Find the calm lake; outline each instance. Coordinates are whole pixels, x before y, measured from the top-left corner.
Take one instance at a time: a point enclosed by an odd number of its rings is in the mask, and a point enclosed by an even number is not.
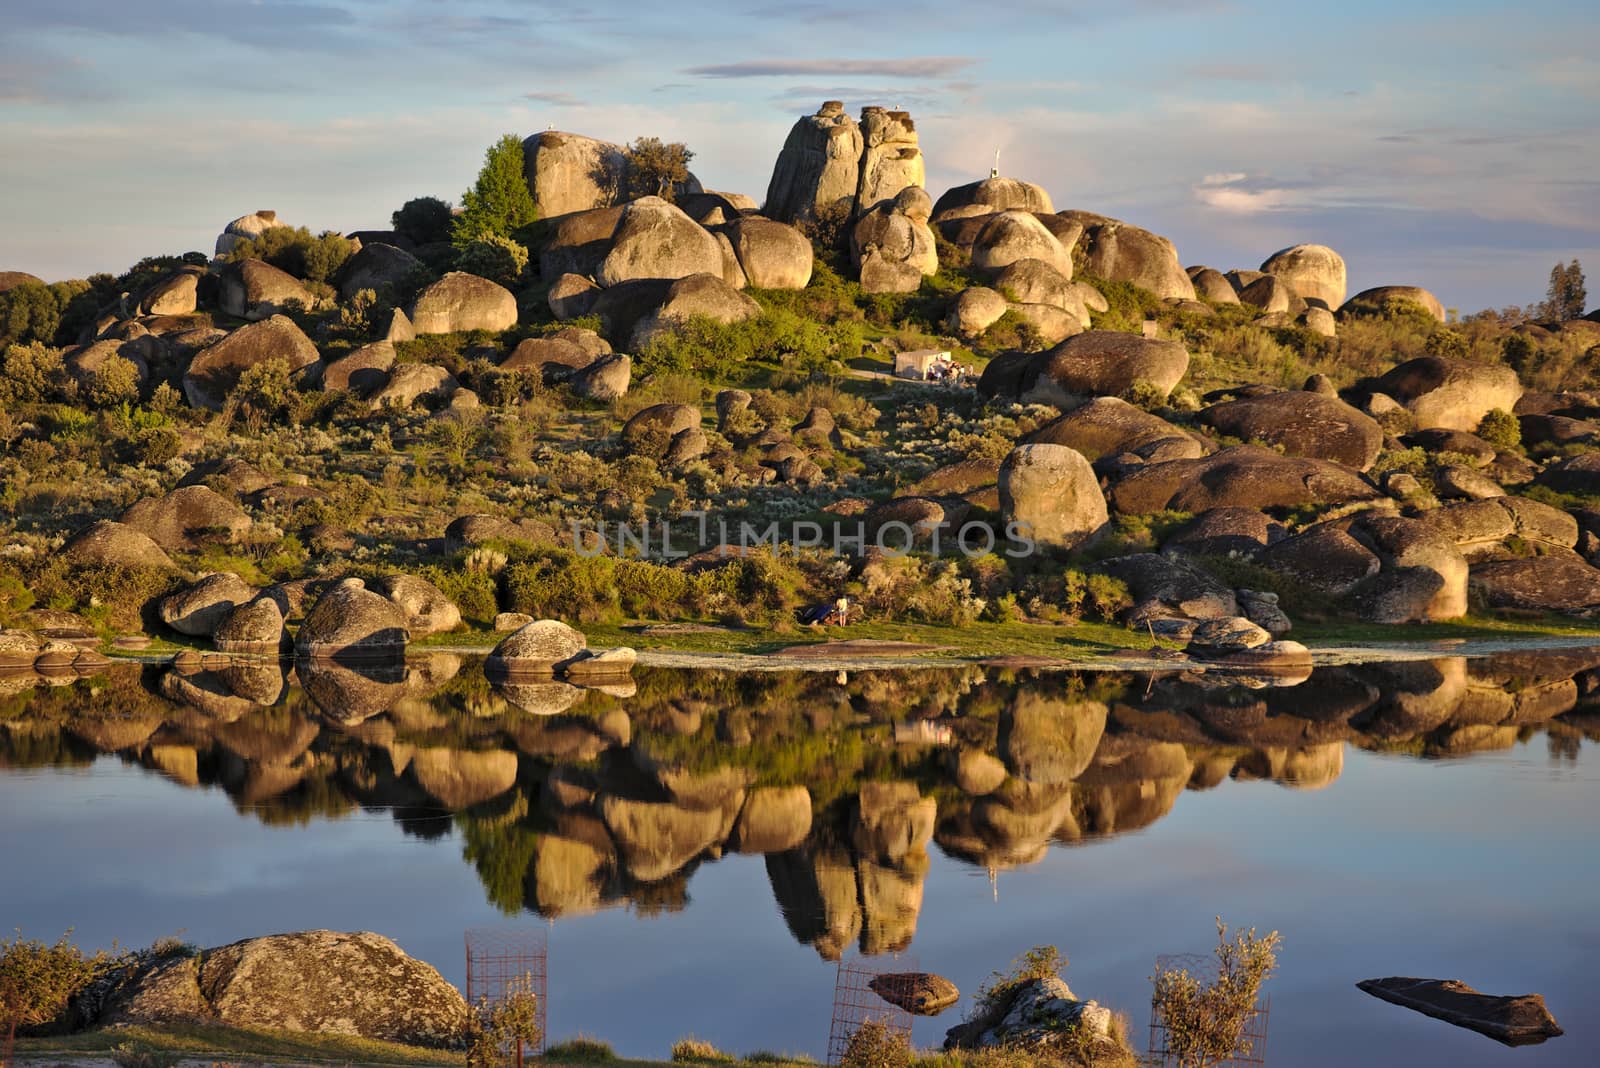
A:
[[[1214,947],[1214,918],[1284,934],[1280,972],[1272,979],[1267,1063],[1290,1065],[1595,1065],[1600,1052],[1600,650],[1319,669],[1301,685],[1268,687],[1191,674],[1038,673],[971,668],[836,674],[638,670],[630,686],[581,692],[556,684],[496,689],[473,661],[439,653],[387,671],[250,667],[180,674],[166,667],[118,668],[84,680],[0,679],[0,927],[51,940],[69,927],[83,946],[142,945],[173,933],[202,946],[295,929],[377,930],[462,984],[466,929],[519,923],[548,933],[550,1033],[606,1037],[625,1055],[665,1057],[672,1041],[691,1033],[732,1051],[826,1052],[837,959],[886,954],[953,979],[965,994],[1030,946],[1051,942],[1067,953],[1073,991],[1128,1014],[1134,1047],[1145,1048],[1154,958]],[[1518,1050],[1368,997],[1354,983],[1388,974],[1459,978],[1488,993],[1543,993],[1566,1036]],[[962,1009],[916,1023],[916,1042],[935,1046]]]

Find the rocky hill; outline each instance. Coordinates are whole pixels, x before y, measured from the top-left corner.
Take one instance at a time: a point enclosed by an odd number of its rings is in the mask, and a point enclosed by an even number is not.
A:
[[[1288,633],[1296,617],[1398,624],[1495,612],[1588,614],[1600,606],[1600,321],[1485,313],[1460,319],[1412,283],[1349,294],[1344,258],[1321,243],[1264,252],[1258,270],[1186,265],[1170,240],[1127,222],[1057,204],[1043,185],[998,175],[930,195],[916,125],[905,112],[827,104],[797,122],[777,156],[765,201],[705,189],[691,173],[633,200],[627,148],[551,131],[523,142],[520,163],[538,220],[509,234],[452,243],[398,211],[396,230],[314,235],[260,209],[226,224],[212,253],[146,259],[121,276],[47,283],[21,271],[0,271],[0,500],[0,618],[11,660],[34,662],[59,638],[175,634],[235,649],[279,649],[324,591],[386,648],[464,624],[491,629],[502,612],[588,620],[735,620],[786,628],[803,602],[851,594],[872,618],[944,623],[1105,618],[1189,641],[1206,621],[1250,619],[1227,640],[1251,649]],[[892,379],[897,354],[944,352],[973,372],[960,387]],[[706,555],[706,532],[774,525],[795,554],[745,546]],[[1021,530],[1029,552],[1006,552]]]

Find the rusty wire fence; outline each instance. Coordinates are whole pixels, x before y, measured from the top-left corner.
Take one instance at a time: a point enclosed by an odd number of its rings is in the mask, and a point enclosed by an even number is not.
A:
[[[543,927],[470,928],[465,935],[466,959],[466,999],[471,1006],[493,1008],[502,1004],[513,994],[532,994],[535,1000],[538,1022],[538,1039],[531,1047],[520,1041],[507,1054],[520,1068],[526,1056],[537,1056],[543,1053],[549,1032],[548,1007],[548,930]]]
[[[1261,998],[1245,1017],[1231,1054],[1218,1059],[1204,1061],[1213,1068],[1253,1068],[1266,1065],[1266,1046],[1271,998]],[[1151,1009],[1149,1046],[1146,1064],[1154,1068],[1184,1068],[1183,1050],[1174,1048],[1173,1028],[1164,1017],[1159,1001],[1153,994]],[[1170,971],[1186,971],[1204,984],[1215,981],[1217,966],[1215,957],[1191,954],[1158,956],[1156,962],[1156,975]]]
[[[841,1064],[852,1039],[865,1023],[873,1022],[882,1026],[887,1037],[903,1041],[910,1049],[912,1034],[912,1015],[905,1005],[911,1003],[917,969],[916,962],[903,955],[879,958],[844,955],[838,963],[828,1050],[828,1064],[835,1067]]]

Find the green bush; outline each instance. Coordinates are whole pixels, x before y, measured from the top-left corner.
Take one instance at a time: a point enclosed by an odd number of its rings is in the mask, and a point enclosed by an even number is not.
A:
[[[912,1052],[909,1041],[903,1036],[890,1030],[880,1020],[870,1019],[864,1022],[850,1036],[840,1061],[841,1068],[911,1068]]]
[[[51,1023],[65,1011],[71,999],[86,987],[110,964],[104,953],[87,958],[71,941],[69,930],[53,946],[34,940],[24,940],[19,933],[15,938],[0,941],[0,1018],[14,1022],[19,1029],[32,1029]]]
[[[862,351],[863,335],[859,324],[849,319],[827,325],[783,307],[770,307],[754,319],[729,325],[698,315],[657,335],[638,353],[637,370],[643,374],[699,375],[716,382],[737,379],[748,373],[748,365],[756,362],[781,366],[802,376],[826,369],[832,361],[846,361],[857,358]]]
[[[133,362],[118,356],[111,356],[83,382],[83,396],[97,408],[107,408],[138,400],[140,381],[138,368]]]
[[[601,1063],[617,1060],[615,1051],[609,1043],[591,1036],[580,1036],[547,1047],[543,1055],[546,1062],[558,1064],[567,1063]]]
[[[734,1057],[717,1049],[711,1042],[690,1036],[679,1040],[672,1045],[671,1058],[676,1063],[722,1063],[735,1061]]]
[[[0,345],[34,342],[53,343],[59,328],[64,304],[48,286],[35,282],[23,282],[0,294]]]
[[[314,236],[306,227],[273,227],[264,231],[255,239],[239,242],[224,256],[229,263],[250,259],[262,260],[290,274],[314,283],[326,284],[356,249],[355,242],[329,230]]]
[[[470,242],[462,249],[458,263],[459,270],[482,277],[508,288],[516,288],[529,264],[529,250],[510,238],[495,234],[487,234]]]
[[[1506,410],[1495,408],[1486,413],[1477,428],[1477,435],[1486,442],[1500,451],[1513,451],[1521,448],[1522,441],[1520,423],[1516,416]]]
[[[452,239],[459,249],[490,235],[508,237],[516,230],[534,221],[537,211],[524,175],[522,142],[513,134],[505,134],[486,150],[484,163],[472,188],[462,195],[462,213],[456,217],[452,231]]]
[[[424,570],[421,576],[432,583],[459,608],[464,619],[483,624],[491,624],[498,611],[496,577],[491,573],[466,567],[453,568],[434,566]]]
[[[59,389],[64,381],[62,352],[36,340],[24,344],[12,344],[5,347],[3,356],[0,360],[0,404],[7,406],[44,402]]]

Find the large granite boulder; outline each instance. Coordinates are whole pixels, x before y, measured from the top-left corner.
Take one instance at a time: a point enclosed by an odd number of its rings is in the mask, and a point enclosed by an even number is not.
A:
[[[227,265],[219,274],[218,297],[222,310],[229,315],[253,321],[258,321],[291,309],[291,305],[297,305],[303,310],[312,310],[316,305],[316,300],[299,279],[261,260],[247,259]]]
[[[756,217],[741,217],[728,224],[726,231],[739,264],[750,286],[763,289],[799,290],[805,288],[811,277],[815,255],[809,240],[794,227],[772,220]]]
[[[1068,408],[1075,407],[1082,397],[1123,395],[1139,383],[1146,383],[1165,397],[1181,380],[1189,367],[1189,356],[1183,345],[1176,341],[1149,339],[1116,331],[1093,330],[1068,338],[1052,348],[1038,353],[1007,353],[989,363],[977,384],[980,394]]]
[[[629,419],[622,429],[622,439],[631,451],[654,458],[664,457],[670,451],[673,441],[681,435],[699,430],[701,419],[698,409],[686,404],[664,403],[645,408]]]
[[[921,189],[925,183],[925,166],[914,124],[908,112],[869,106],[862,109],[860,125],[863,144],[855,206],[858,214],[869,211],[886,202],[892,202],[907,188]]]
[[[1135,601],[1132,619],[1178,618],[1196,620],[1237,616],[1240,610],[1234,590],[1205,570],[1184,558],[1153,553],[1139,553],[1107,560],[1102,566],[1106,573],[1126,583]]]
[[[650,196],[638,199],[624,206],[608,251],[595,271],[594,280],[604,288],[639,279],[678,279],[697,274],[709,274],[721,279],[723,270],[722,251],[715,238],[674,205],[659,197]]]
[[[276,212],[271,210],[261,210],[237,218],[228,223],[216,240],[214,255],[220,258],[233,250],[240,243],[255,240],[268,230],[287,225],[277,218]]]
[[[801,118],[791,130],[775,163],[763,210],[769,217],[788,224],[853,210],[860,182],[860,161],[865,147],[861,128],[837,100],[825,102],[815,115]]]
[[[325,391],[350,391],[362,397],[369,397],[387,385],[396,357],[395,347],[390,341],[380,340],[362,346],[325,366],[321,379],[321,388]]]
[[[120,523],[145,533],[159,544],[195,551],[211,541],[233,542],[250,530],[254,523],[240,507],[204,485],[192,485],[175,489],[159,497],[145,498],[130,506],[120,517]]]
[[[1373,550],[1383,564],[1383,572],[1357,593],[1365,617],[1371,622],[1390,623],[1437,621],[1462,617],[1468,610],[1468,562],[1455,545],[1419,520],[1367,513],[1349,523],[1350,533]]]
[[[699,273],[677,279],[669,285],[659,306],[651,313],[638,320],[632,331],[629,346],[634,351],[644,348],[655,337],[695,318],[707,318],[723,324],[742,322],[759,317],[762,311],[761,306],[751,297],[732,287],[717,274]]]
[[[1003,317],[1010,307],[1006,297],[996,290],[985,287],[969,287],[961,292],[952,304],[946,320],[947,327],[960,337],[971,339],[978,338]]]
[[[296,652],[305,657],[349,659],[399,657],[410,638],[405,613],[394,602],[366,588],[362,580],[349,577],[325,592],[308,612],[296,636]]]
[[[864,289],[872,293],[913,292],[921,285],[922,277],[934,275],[938,269],[938,255],[934,235],[926,221],[900,211],[897,201],[884,204],[861,217],[851,230],[851,251]]]
[[[1267,258],[1261,265],[1261,271],[1282,279],[1304,300],[1327,309],[1339,309],[1346,298],[1347,274],[1345,262],[1336,251],[1324,245],[1304,244],[1284,249]]]
[[[435,1048],[456,1048],[465,1041],[469,1011],[463,996],[432,967],[407,956],[393,941],[375,934],[310,931],[245,940],[192,956],[167,957],[131,965],[114,974],[98,1026],[170,1025],[176,1023],[219,1024],[234,1028],[350,1036]]]
[[[1578,520],[1572,515],[1558,508],[1522,497],[1501,496],[1491,499],[1450,504],[1424,512],[1418,518],[1454,544],[1469,558],[1500,555],[1507,540],[1514,537],[1526,542],[1568,551],[1577,548],[1580,533]]]
[[[1107,280],[1128,282],[1150,291],[1163,299],[1194,300],[1196,295],[1193,284],[1180,265],[1175,247],[1167,238],[1117,220],[1089,212],[1064,211],[1057,214],[1081,224],[1084,229],[1082,242],[1085,267],[1090,271]]]
[[[213,644],[219,652],[234,654],[275,654],[286,644],[286,633],[283,613],[275,599],[269,596],[262,596],[233,608],[219,620],[212,634]]]
[[[138,309],[141,314],[148,316],[189,316],[197,310],[198,302],[199,284],[204,272],[200,268],[188,267],[180,269],[151,285],[139,298]]]
[[[1026,440],[1030,443],[1047,443],[1071,447],[1091,460],[1123,454],[1135,454],[1147,459],[1199,458],[1208,448],[1201,439],[1155,415],[1117,397],[1097,397],[1033,432]]]
[[[1214,405],[1199,413],[1198,420],[1224,434],[1244,440],[1281,448],[1286,454],[1338,462],[1359,471],[1367,471],[1375,461],[1383,443],[1383,432],[1376,420],[1337,398],[1299,390],[1253,396]]]
[[[1348,299],[1338,310],[1343,317],[1353,314],[1375,314],[1383,311],[1385,306],[1392,302],[1416,305],[1442,324],[1446,321],[1446,311],[1441,302],[1429,291],[1420,287],[1408,286],[1383,286],[1365,290]]]
[[[561,665],[583,654],[587,648],[587,638],[580,632],[556,620],[539,620],[523,626],[502,640],[491,653],[485,664],[486,669],[508,674],[552,674]]]
[[[1090,308],[1085,299],[1083,288],[1072,283],[1068,274],[1064,274],[1055,267],[1039,259],[1023,258],[1010,263],[997,274],[993,283],[995,288],[1022,304],[1044,305],[1061,309],[1076,319],[1081,329],[1087,330],[1090,326]]]
[[[608,403],[625,395],[631,385],[632,358],[625,354],[612,354],[598,358],[595,362],[572,374],[567,381],[574,394],[597,402]]]
[[[460,609],[434,584],[419,576],[401,573],[396,573],[379,577],[373,582],[372,589],[398,606],[404,614],[407,628],[412,636],[419,637],[452,631],[462,622]]]
[[[1240,290],[1238,295],[1241,303],[1257,308],[1266,316],[1294,317],[1304,311],[1307,305],[1284,280],[1273,275],[1264,275]]]
[[[1094,539],[1108,524],[1106,501],[1089,461],[1075,449],[1055,444],[1025,444],[1013,449],[1001,464],[998,481],[1001,512],[1009,527],[1013,525],[1026,536],[1042,546],[1070,551]]]
[[[1357,987],[1378,998],[1493,1038],[1509,1046],[1534,1044],[1565,1034],[1548,1010],[1541,995],[1500,996],[1483,994],[1460,980],[1441,980],[1410,977],[1388,977],[1361,981]]]
[[[210,637],[223,618],[237,606],[253,600],[258,592],[233,572],[213,572],[202,577],[194,583],[163,598],[157,609],[164,624],[181,634],[198,637]]]
[[[540,252],[539,261],[541,277],[559,280],[562,275],[570,274],[582,277],[592,276],[611,249],[613,238],[623,214],[623,207],[617,206],[578,212],[556,220]]]
[[[1013,178],[996,176],[949,189],[933,204],[933,218],[938,221],[966,208],[968,214],[976,214],[978,208],[984,214],[1014,210],[1038,214],[1051,214],[1054,210],[1049,193],[1040,186]]]
[[[436,407],[455,396],[460,389],[458,381],[444,368],[438,365],[418,363],[403,363],[393,368],[384,384],[366,398],[372,411],[380,411],[386,408],[408,408],[420,401],[431,407]]]
[[[978,233],[971,250],[971,263],[976,269],[997,273],[1017,261],[1027,259],[1038,260],[1053,268],[1067,280],[1071,278],[1073,267],[1070,249],[1064,248],[1053,233],[1033,214],[1020,211],[1005,211],[992,216]]]
[[[1217,507],[1286,508],[1312,504],[1341,504],[1378,499],[1379,492],[1358,474],[1338,464],[1299,457],[1288,457],[1254,446],[1229,447],[1202,459],[1165,461],[1134,470],[1112,488],[1109,499],[1112,509],[1122,514],[1142,514],[1169,509],[1196,513]]]
[[[1519,559],[1493,560],[1471,565],[1470,582],[1491,608],[1589,615],[1600,609],[1600,571],[1575,555],[1550,555]]]
[[[1078,1048],[1087,1035],[1089,1044],[1104,1043],[1107,1053],[1106,1063],[1132,1063],[1125,1049],[1118,1051],[1111,1035],[1112,1012],[1092,1000],[1079,1000],[1060,976],[1027,979],[1010,990],[986,1012],[947,1031],[945,1049],[1005,1049],[1011,1056],[1019,1052],[1025,1057],[1039,1055],[1054,1060],[1070,1049]],[[1073,1062],[1080,1059],[1068,1053]]]
[[[446,334],[478,330],[500,332],[517,325],[517,310],[515,296],[502,286],[477,275],[458,271],[448,273],[418,293],[408,313],[416,334]]]
[[[1186,272],[1190,278],[1198,299],[1215,304],[1227,304],[1236,305],[1240,303],[1238,292],[1223,273],[1207,266],[1191,266]]]
[[[1210,555],[1253,557],[1270,545],[1286,536],[1283,527],[1257,508],[1231,506],[1206,510],[1170,534],[1162,545],[1163,551]]]
[[[1476,430],[1485,415],[1493,408],[1511,412],[1524,391],[1515,371],[1508,366],[1425,355],[1400,364],[1371,382],[1371,389],[1399,401],[1411,412],[1418,429],[1438,428],[1471,432]]]
[[[532,135],[523,142],[524,173],[540,219],[553,219],[575,213],[609,206],[616,202],[623,189],[627,170],[626,158],[620,146],[584,136],[551,130]]]
[[[61,558],[81,566],[109,566],[132,568],[174,569],[176,565],[161,547],[146,534],[122,523],[100,520],[69,538],[59,551]]]
[[[272,361],[283,362],[291,374],[316,364],[319,358],[316,346],[293,321],[283,315],[274,315],[267,319],[241,327],[195,355],[183,377],[183,389],[191,405],[219,412],[245,370]]]
[[[390,244],[377,243],[365,244],[344,263],[340,270],[339,294],[342,300],[349,300],[362,290],[371,290],[380,295],[386,287],[398,287],[425,269],[420,261],[409,252]]]

